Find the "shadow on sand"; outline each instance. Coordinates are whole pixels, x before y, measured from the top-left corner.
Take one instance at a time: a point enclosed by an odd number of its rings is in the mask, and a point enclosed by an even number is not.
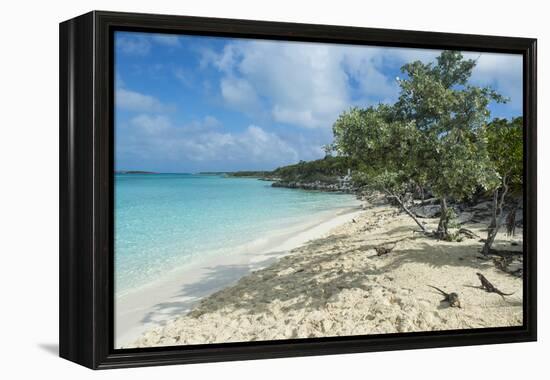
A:
[[[142,318],[141,323],[149,323],[157,321],[161,317],[160,319],[165,321],[188,313],[201,299],[214,293],[219,290],[234,284],[240,279],[251,272],[264,268],[270,265],[287,252],[270,252],[262,255],[263,259],[259,261],[245,264],[239,264],[217,265],[206,268],[206,273],[194,282],[189,284],[185,284],[174,297],[175,301],[158,303]]]
[[[196,283],[183,287],[177,297],[191,297],[189,301],[168,302],[157,304],[153,313],[168,313],[172,316],[181,316],[193,310],[189,315],[195,317],[220,310],[224,308],[238,308],[249,314],[259,314],[268,311],[270,301],[288,302],[283,310],[313,310],[324,306],[331,297],[345,289],[356,289],[371,290],[364,280],[369,276],[391,275],[392,271],[410,263],[420,263],[436,269],[451,266],[460,267],[472,271],[472,278],[476,279],[474,272],[492,267],[492,263],[475,259],[480,246],[475,240],[464,242],[457,246],[447,245],[439,247],[424,241],[415,242],[414,248],[393,251],[385,262],[380,262],[381,258],[372,254],[375,245],[364,245],[345,251],[334,247],[348,235],[336,235],[316,240],[307,245],[307,249],[320,253],[315,255],[293,255],[282,257],[275,265],[269,266],[275,259],[271,258],[257,264],[256,268],[264,268],[251,273],[255,269],[247,265],[223,265],[211,267],[207,275]],[[345,268],[339,265],[339,258],[352,252],[364,253],[357,265]],[[260,281],[264,286],[250,286]],[[209,296],[198,303],[201,297]],[[223,289],[214,293],[213,289]],[[416,240],[415,236],[409,240]]]

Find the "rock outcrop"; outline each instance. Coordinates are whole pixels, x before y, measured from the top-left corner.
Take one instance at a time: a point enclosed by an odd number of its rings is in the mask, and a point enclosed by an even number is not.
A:
[[[311,190],[331,192],[338,192],[353,193],[356,189],[352,186],[350,181],[339,180],[331,183],[319,181],[310,182],[292,181],[288,181],[280,180],[272,183],[272,187],[279,187],[297,189]]]

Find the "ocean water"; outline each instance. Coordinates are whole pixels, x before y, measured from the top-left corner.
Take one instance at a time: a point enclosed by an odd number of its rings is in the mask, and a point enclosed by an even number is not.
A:
[[[341,209],[356,207],[358,203],[353,195],[307,191],[272,187],[270,182],[247,178],[229,178],[213,175],[169,174],[115,174],[115,292],[119,295],[160,279],[167,271],[221,255],[235,254],[244,245],[250,246],[257,242],[258,246],[276,231],[291,230]]]

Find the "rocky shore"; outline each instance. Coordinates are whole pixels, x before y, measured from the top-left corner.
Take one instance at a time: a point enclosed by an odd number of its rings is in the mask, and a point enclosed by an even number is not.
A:
[[[339,181],[332,183],[317,181],[309,182],[293,181],[289,181],[277,180],[272,183],[272,187],[279,187],[295,189],[312,190],[318,191],[337,192],[352,193],[356,191],[349,182]]]

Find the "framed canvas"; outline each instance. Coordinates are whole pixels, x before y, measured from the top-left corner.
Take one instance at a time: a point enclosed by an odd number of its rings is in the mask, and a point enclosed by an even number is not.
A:
[[[93,369],[533,341],[536,337],[536,39],[269,22],[95,11],[60,23],[60,356]]]

